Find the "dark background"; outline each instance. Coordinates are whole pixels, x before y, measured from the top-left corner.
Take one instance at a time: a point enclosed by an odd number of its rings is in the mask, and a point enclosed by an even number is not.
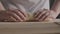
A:
[[[50,0],[50,9],[54,3],[55,0]],[[57,19],[60,19],[60,13],[57,17]]]
[[[50,0],[50,8],[51,8],[55,0]]]

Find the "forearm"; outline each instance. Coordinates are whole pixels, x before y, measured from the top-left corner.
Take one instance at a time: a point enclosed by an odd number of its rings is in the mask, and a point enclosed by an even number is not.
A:
[[[1,2],[0,3],[0,10],[5,10]]]
[[[56,12],[60,12],[60,0],[55,0],[55,2],[51,9],[52,10],[54,10]]]
[[[55,2],[51,9],[52,10],[54,10],[55,14],[54,14],[56,18],[60,12],[60,0],[55,0]],[[52,15],[53,15],[53,14],[52,13]]]

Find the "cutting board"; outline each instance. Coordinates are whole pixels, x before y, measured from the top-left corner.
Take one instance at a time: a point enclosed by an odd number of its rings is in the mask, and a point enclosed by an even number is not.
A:
[[[49,34],[60,33],[60,25],[59,25],[54,22],[0,22],[0,34]],[[56,22],[60,22],[60,20],[58,21],[59,20],[55,20]]]

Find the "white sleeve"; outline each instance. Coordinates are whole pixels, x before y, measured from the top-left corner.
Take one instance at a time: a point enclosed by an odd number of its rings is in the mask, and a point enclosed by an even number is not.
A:
[[[44,9],[50,9],[49,0],[46,0],[46,1],[43,7],[42,8],[42,9],[46,8]]]
[[[6,9],[4,10],[11,9],[18,9],[12,4],[11,4],[9,0],[1,0],[1,4],[2,3],[4,8]]]

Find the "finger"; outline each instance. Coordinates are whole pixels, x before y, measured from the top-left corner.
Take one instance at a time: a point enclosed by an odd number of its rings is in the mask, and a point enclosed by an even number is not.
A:
[[[12,14],[7,11],[3,11],[1,12],[0,13],[0,21],[5,21],[3,22],[14,20],[15,22],[16,20],[16,19],[11,17],[13,19],[10,20],[10,15],[11,16],[10,14]]]
[[[8,13],[14,18],[19,21],[23,21],[17,14],[10,12]]]
[[[23,17],[19,11],[15,10],[10,10],[10,12],[14,13],[19,16],[20,20],[23,19],[21,20],[25,19],[21,17]]]
[[[25,11],[19,10],[17,11],[20,11],[26,18],[27,16],[27,15]]]
[[[13,12],[19,16],[22,20],[26,20],[26,18],[20,11],[16,10],[14,10],[10,11]]]
[[[42,11],[37,11],[34,15],[35,18],[39,16],[39,13],[40,15]]]
[[[19,10],[18,11],[20,12],[23,19],[24,20],[26,20],[27,16],[28,17],[26,12]]]
[[[8,18],[10,16],[5,12],[7,11],[1,11],[0,14],[0,20],[3,20]]]
[[[39,15],[36,19],[37,19],[37,20],[42,18],[47,12],[48,11],[44,11],[40,14]]]
[[[43,21],[47,18],[48,18],[50,14],[48,12],[39,20]]]
[[[36,13],[35,14],[35,18],[39,16],[42,12],[46,11],[48,9],[42,9],[44,10],[40,10]]]
[[[50,17],[50,11],[48,11],[46,15],[46,16],[43,17],[43,21]]]
[[[26,17],[28,16],[25,14],[28,14],[24,11],[17,9],[16,9],[12,11],[17,11],[23,14],[25,18]]]
[[[4,22],[17,22],[17,21],[14,17],[10,16],[10,17],[4,20]]]
[[[4,16],[5,16],[4,19],[7,15],[7,18],[9,16],[13,16],[16,20],[20,21],[24,21],[20,18],[18,17],[20,16],[16,15],[17,14],[10,11],[5,11],[7,12],[3,12]]]

